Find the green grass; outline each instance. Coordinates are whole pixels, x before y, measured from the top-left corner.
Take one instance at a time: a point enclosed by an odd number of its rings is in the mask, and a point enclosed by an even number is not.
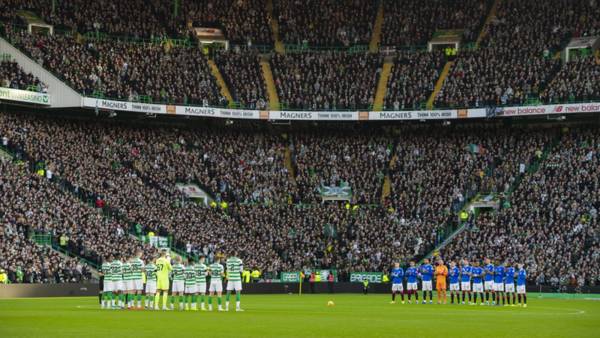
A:
[[[231,312],[227,313],[100,310],[96,298],[58,298],[0,299],[0,337],[183,337],[201,336],[216,337],[311,337],[315,336],[336,337],[501,337],[600,337],[600,300],[539,298],[530,294],[528,308],[508,307],[389,304],[389,295],[338,294],[334,295],[248,295],[242,297],[242,304],[246,311],[242,313]],[[335,307],[326,307],[327,300],[335,301]]]

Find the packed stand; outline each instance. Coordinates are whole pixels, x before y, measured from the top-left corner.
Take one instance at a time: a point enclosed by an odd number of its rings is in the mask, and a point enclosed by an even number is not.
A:
[[[47,86],[36,77],[30,73],[26,73],[16,62],[3,60],[5,61],[0,61],[0,87],[24,90],[33,90],[44,93],[47,92]]]
[[[502,194],[507,193],[512,185],[541,154],[544,148],[551,138],[552,133],[523,130],[519,129],[508,131],[501,127],[489,127],[485,129],[464,127],[446,127],[437,129],[405,131],[396,145],[395,154],[391,170],[392,194],[387,202],[399,219],[419,224],[420,235],[428,249],[439,239],[438,235],[456,220],[458,213],[464,202],[478,192],[484,193],[491,192]]]
[[[14,222],[4,219],[0,227],[0,245],[3,249],[0,253],[0,261],[2,265],[0,269],[5,271],[7,275],[9,283],[57,283],[82,282],[90,279],[91,275],[87,266],[74,259],[61,256],[48,247],[40,246],[28,238],[26,226],[18,222]]]
[[[38,5],[38,0],[28,0],[26,1],[22,0],[3,0],[0,4],[0,28],[4,22],[8,24],[17,22],[17,12],[20,10],[35,10]]]
[[[350,46],[370,43],[371,35],[377,9],[377,1],[349,0],[311,0],[307,1],[291,0],[273,0],[274,16],[278,19],[280,36],[284,43],[299,45],[320,46]]]
[[[174,195],[173,189],[177,182],[198,182],[220,201],[243,203],[286,203],[295,189],[289,185],[289,173],[283,164],[284,148],[284,139],[278,136],[254,131],[234,130],[228,132],[204,130],[200,134],[196,131],[183,129],[174,130],[170,129],[142,130],[134,132],[129,128],[114,129],[115,137],[124,141],[123,145],[113,144],[119,163],[130,163],[137,175],[154,183]]]
[[[425,46],[437,30],[450,29],[463,29],[463,42],[472,42],[476,40],[493,1],[487,0],[469,0],[465,1],[443,0],[420,1],[416,0],[384,0],[384,19],[381,42],[383,46],[410,47]]]
[[[372,106],[382,62],[379,56],[359,53],[322,52],[297,54],[273,55],[271,59],[271,66],[280,101],[290,109],[320,110],[353,109],[368,109]]]
[[[527,266],[530,280],[534,280],[539,284],[549,284],[557,287],[566,286],[572,276],[576,279],[575,286],[596,285],[600,282],[600,271],[598,264],[600,257],[600,244],[598,216],[600,205],[599,184],[600,140],[597,129],[567,131],[560,141],[542,164],[538,171],[528,174],[511,196],[509,206],[495,213],[486,213],[476,219],[474,228],[464,232],[444,250],[447,257],[465,257],[477,258],[488,256],[510,264],[521,262]]]
[[[55,1],[51,0],[30,0],[22,1],[8,0],[2,2],[1,6],[5,5],[6,12],[0,15],[0,19],[8,23],[22,24],[17,18],[18,9],[32,11],[47,23],[53,25],[57,29],[75,31],[80,33],[99,32],[115,35],[140,38],[163,37],[169,35],[161,18],[154,7],[143,0],[131,0],[127,1],[105,0],[90,2],[82,0]]]
[[[561,69],[540,97],[543,102],[553,103],[560,102],[570,102],[594,100],[600,99],[600,64],[598,60],[593,57],[589,56],[587,57],[577,58],[563,65]]]
[[[384,109],[397,111],[407,109],[420,109],[422,105],[426,103],[434,89],[435,84],[444,65],[444,58],[441,52],[399,52],[395,56],[392,71],[388,80]]]
[[[76,189],[96,192],[107,206],[118,210],[126,219],[164,236],[172,234],[178,247],[187,249],[190,254],[205,254],[211,261],[219,255],[239,248],[246,265],[271,274],[318,266],[348,271],[382,271],[395,259],[406,260],[426,254],[440,237],[440,224],[456,219],[457,206],[466,199],[469,191],[507,193],[519,179],[523,180],[511,201],[520,216],[507,215],[506,220],[516,219],[519,227],[534,221],[536,227],[543,227],[561,217],[548,218],[539,212],[545,203],[565,194],[565,186],[579,194],[577,207],[571,200],[557,201],[564,210],[575,208],[588,211],[584,218],[561,211],[570,220],[581,220],[581,224],[558,222],[556,226],[578,230],[577,250],[570,256],[578,265],[561,261],[564,266],[585,266],[587,280],[591,282],[599,252],[596,224],[598,140],[588,133],[579,138],[564,136],[563,141],[571,154],[550,155],[550,160],[541,162],[547,172],[570,162],[553,175],[530,176],[528,168],[542,159],[542,152],[557,134],[555,130],[474,126],[470,127],[398,128],[395,132],[379,130],[345,133],[338,131],[316,134],[298,131],[276,137],[261,132],[225,129],[199,132],[195,129],[121,125],[5,115],[0,116],[0,129],[10,145],[38,160],[43,160],[56,176],[68,180]],[[54,189],[54,182],[42,177],[11,172],[5,180],[12,185],[10,196],[22,196],[28,184],[34,181],[40,193],[32,194],[31,205],[57,205],[61,208],[25,208],[34,212],[30,227],[68,233],[74,243],[83,243],[83,253],[101,251],[103,247],[119,247],[122,222],[102,218],[95,209],[82,205],[70,195]],[[182,180],[217,188],[218,202],[229,201],[229,205],[202,206],[183,198],[172,185]],[[572,243],[576,240],[558,231],[553,238],[539,230],[533,234],[537,243],[544,243],[544,251],[535,251],[534,261],[525,261],[529,271],[539,271],[531,265],[549,261],[545,251],[563,255],[565,250],[553,247],[556,242]],[[337,185],[347,180],[355,193],[347,208],[345,203],[329,202],[323,204],[316,190],[321,184]],[[296,175],[294,185],[283,165],[283,143],[289,139]],[[381,201],[382,182],[389,162],[392,193],[384,205],[367,206]],[[542,193],[556,186],[535,206],[537,192],[523,187],[534,187],[532,178],[546,185],[538,189]],[[12,214],[23,213],[9,197],[6,208]],[[475,221],[484,239],[489,237],[480,218]],[[471,255],[464,247],[457,248],[454,254],[444,256]],[[502,257],[500,252],[485,252],[485,256]],[[534,207],[529,213],[521,213],[521,207]]]
[[[196,246],[210,248],[212,257],[237,241],[241,243],[257,243],[249,232],[240,232],[238,223],[225,214],[184,200],[174,185],[178,178],[195,182],[195,178],[203,179],[216,172],[224,176],[209,179],[219,189],[224,189],[220,200],[224,202],[227,190],[239,195],[238,202],[261,203],[286,203],[289,199],[282,194],[293,189],[282,189],[274,184],[276,176],[283,184],[288,181],[288,173],[277,165],[282,163],[281,144],[266,138],[264,144],[274,148],[263,148],[260,135],[250,135],[255,138],[239,138],[240,134],[232,134],[227,144],[223,134],[209,138],[205,143],[194,142],[192,137],[188,148],[184,137],[177,133],[154,133],[150,127],[147,132],[109,125],[88,124],[80,122],[73,123],[3,116],[1,126],[11,143],[37,160],[42,160],[54,168],[53,172],[68,181],[77,189],[95,192],[101,199],[103,204],[118,211],[128,220],[141,224],[143,228],[165,234],[174,234],[176,242],[182,244],[185,238],[194,238]],[[259,257],[275,257],[269,249],[258,245],[256,250],[267,250]],[[249,263],[259,261],[258,257],[249,258]],[[229,238],[237,233],[241,238]],[[216,224],[223,224],[222,227],[212,228]],[[235,187],[229,190],[228,183]],[[182,171],[185,176],[177,177]],[[243,148],[243,153],[235,153]]]
[[[181,6],[178,12],[178,16],[173,16],[173,3],[168,1],[152,0],[152,4],[160,14],[160,17],[166,19],[166,25],[181,36],[186,36],[189,25],[196,27],[223,28],[227,39],[235,44],[252,45],[273,45],[273,39],[265,0],[220,0],[198,1],[180,1]]]
[[[78,281],[90,277],[77,262],[63,259],[51,250],[42,248],[31,248],[36,245],[26,238],[34,234],[49,235],[52,239],[65,235],[68,239],[68,250],[94,262],[99,262],[101,256],[116,250],[122,252],[135,250],[141,245],[126,234],[127,226],[114,220],[105,219],[100,211],[83,203],[71,194],[60,189],[51,180],[54,176],[41,176],[36,173],[30,173],[26,163],[19,165],[4,160],[0,165],[2,176],[0,180],[1,194],[0,204],[4,226],[3,230],[6,247],[21,247],[23,251],[5,250],[5,254],[22,255],[22,261],[18,265],[23,273],[28,276],[27,282],[57,282]],[[11,264],[9,270],[16,268],[14,260],[7,259]]]
[[[138,101],[144,97],[148,97],[154,102],[190,103],[208,105],[225,105],[226,101],[220,94],[216,82],[209,69],[206,58],[199,48],[173,47],[145,44],[133,44],[122,42],[96,42],[88,41],[80,43],[75,38],[64,35],[45,36],[39,35],[32,35],[24,31],[17,32],[11,30],[8,35],[15,45],[28,53],[39,63],[48,69],[58,74],[76,89],[90,96],[101,91],[105,97],[133,101]]]
[[[263,110],[267,108],[267,98],[265,81],[260,66],[260,57],[257,51],[252,49],[241,49],[236,47],[233,50],[217,52],[214,58],[228,87],[232,93],[234,100],[242,107],[246,108]]]
[[[292,134],[293,160],[296,171],[296,180],[302,201],[309,202],[321,202],[319,188],[323,186],[334,186],[338,187],[347,185],[352,189],[354,202],[365,204],[377,204],[380,200],[382,183],[390,158],[392,146],[390,139],[378,134],[328,131],[325,139],[322,133],[312,133]]]
[[[436,99],[435,105],[439,107],[478,107],[523,104],[530,99],[537,99],[560,69],[560,60],[552,56],[564,47],[570,37],[592,33],[600,11],[600,6],[587,0],[568,1],[558,0],[542,2],[510,0],[500,2],[495,19],[486,28],[486,33],[479,50],[461,52]]]

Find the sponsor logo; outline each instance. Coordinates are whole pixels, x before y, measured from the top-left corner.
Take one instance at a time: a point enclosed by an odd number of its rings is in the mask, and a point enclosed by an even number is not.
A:
[[[467,118],[468,116],[468,110],[466,109],[459,109],[457,112],[457,117],[460,118]]]
[[[166,108],[166,113],[169,114],[175,115],[176,113],[176,106],[171,105],[167,105]]]
[[[45,105],[49,105],[49,95],[47,94],[15,89],[7,88],[0,88],[0,99],[15,101],[37,104]]]
[[[412,112],[381,112],[379,115],[380,119],[411,119],[414,117],[413,116]]]
[[[287,112],[283,111],[279,113],[280,118],[283,119],[303,119],[310,120],[314,119],[313,114],[312,112]]]
[[[106,100],[101,100],[100,102],[100,106],[104,108],[107,108],[119,110],[128,110],[128,106],[127,102],[123,102]]]
[[[215,116],[217,112],[214,108],[206,107],[185,107],[184,112],[184,113],[189,115],[210,116]]]

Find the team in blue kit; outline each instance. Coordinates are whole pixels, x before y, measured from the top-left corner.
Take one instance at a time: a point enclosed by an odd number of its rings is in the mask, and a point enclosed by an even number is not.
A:
[[[510,306],[520,306],[527,307],[526,287],[527,273],[522,263],[517,264],[516,268],[507,262],[498,262],[495,266],[490,258],[485,258],[482,262],[475,260],[471,263],[466,259],[461,260],[458,265],[456,261],[450,261],[447,276],[440,276],[437,272],[443,264],[440,260],[436,269],[427,258],[419,267],[414,261],[409,262],[409,266],[404,270],[397,261],[390,270],[392,285],[392,304],[396,304],[396,295],[400,295],[402,304],[405,303],[404,294],[408,294],[408,303],[411,303],[413,293],[417,304],[419,303],[418,286],[420,280],[423,299],[421,303],[426,304],[429,292],[429,303],[433,304],[433,293],[432,286],[435,277],[436,282],[447,280],[449,285],[451,304],[455,304]],[[438,288],[438,304],[441,302]],[[406,281],[406,288],[403,287]]]

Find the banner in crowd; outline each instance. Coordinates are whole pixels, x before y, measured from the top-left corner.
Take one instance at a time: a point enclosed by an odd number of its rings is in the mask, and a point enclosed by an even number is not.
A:
[[[352,272],[350,275],[350,282],[363,282],[364,280],[368,280],[370,284],[371,283],[382,283],[383,274],[380,272]]]
[[[145,113],[207,117],[231,119],[248,119],[282,121],[383,121],[406,120],[445,120],[469,118],[483,118],[553,114],[588,113],[600,113],[600,102],[592,103],[546,105],[513,107],[492,107],[468,109],[423,110],[405,111],[269,111],[192,106],[183,106],[139,103],[83,97],[81,106],[85,108]],[[29,103],[48,104],[48,98],[47,94],[19,91],[28,93]],[[20,97],[15,95],[2,92],[2,90],[15,90],[0,88],[0,99],[11,99],[4,96]],[[41,103],[44,99],[35,95],[45,95],[45,103]]]
[[[339,186],[322,186],[318,188],[320,194],[323,201],[332,200],[337,200],[348,201],[352,199],[352,190],[350,186],[346,183]]]
[[[5,100],[14,101],[33,104],[44,105],[50,105],[49,99],[50,99],[49,95],[45,93],[41,93],[24,90],[14,89],[10,88],[0,87],[0,100]]]
[[[169,248],[169,241],[168,237],[160,236],[153,236],[148,238],[150,244],[155,247],[158,248]]]

